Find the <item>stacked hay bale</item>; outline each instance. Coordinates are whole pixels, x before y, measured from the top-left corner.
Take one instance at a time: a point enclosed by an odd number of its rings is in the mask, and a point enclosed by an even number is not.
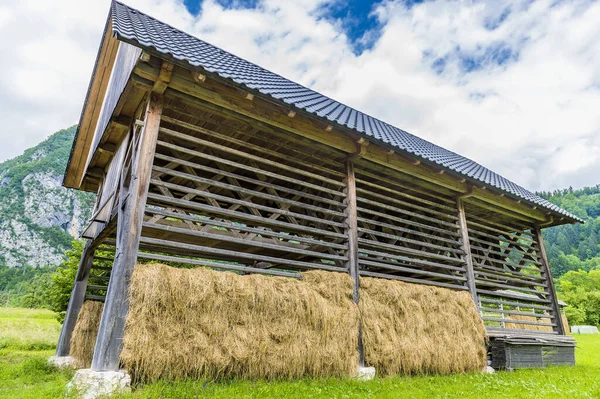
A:
[[[506,320],[513,320],[513,322],[505,322],[505,328],[512,329],[516,329],[536,331],[553,331],[552,326],[543,326],[525,323],[518,323],[518,321],[535,322],[539,322],[548,323],[550,319],[544,318],[539,319],[535,316],[517,315],[510,315],[506,317]]]
[[[486,364],[486,331],[470,295],[466,292],[375,278],[362,278],[359,307],[352,300],[353,282],[348,274],[317,271],[303,272],[301,280],[253,274],[246,275],[203,269],[180,269],[158,264],[136,265],[130,287],[130,307],[126,325],[121,362],[137,381],[153,381],[158,379],[239,378],[290,379],[304,377],[348,377],[356,374],[358,362],[358,332],[360,319],[367,366],[376,366],[378,375],[443,374],[457,372],[481,371]],[[79,317],[72,342],[72,353],[85,367],[90,364],[103,304],[96,302],[86,302]]]
[[[481,371],[487,365],[486,354],[486,330],[469,293],[431,286],[406,283],[398,281],[373,278],[362,278],[360,290],[360,308],[366,363],[376,368],[378,375],[442,374]]]
[[[171,379],[190,378],[267,378],[288,379],[306,376],[316,377],[347,376],[355,372],[358,360],[357,348],[358,312],[352,300],[353,281],[347,274],[316,271],[305,272],[301,280],[279,277],[256,275],[243,275],[204,269],[179,269],[157,264],[137,265],[132,278],[130,292],[130,306],[123,343],[122,362],[136,379],[145,381],[163,378]]]
[[[561,317],[565,331],[566,334],[570,334],[570,326],[567,318],[565,314],[563,314],[565,313],[561,314]]]
[[[70,344],[70,355],[75,359],[77,367],[82,368],[87,368],[91,366],[92,359],[101,317],[103,308],[103,303],[96,301],[85,301],[79,313],[75,327],[72,336]]]

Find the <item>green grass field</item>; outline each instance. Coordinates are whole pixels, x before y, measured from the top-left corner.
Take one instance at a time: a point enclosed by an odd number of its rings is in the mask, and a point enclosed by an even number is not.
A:
[[[496,398],[600,398],[600,336],[578,336],[577,366],[487,374],[473,374],[449,376],[380,378],[367,382],[360,382],[349,380],[304,380],[292,382],[209,382],[199,381],[158,383],[137,387],[133,393],[121,396],[125,398],[262,398],[266,397],[283,398],[291,397],[324,398],[469,398],[477,399]],[[73,375],[72,371],[60,371],[45,362],[53,354],[60,327],[56,321],[53,313],[43,310],[0,308],[0,398],[53,398],[64,397],[64,388]]]

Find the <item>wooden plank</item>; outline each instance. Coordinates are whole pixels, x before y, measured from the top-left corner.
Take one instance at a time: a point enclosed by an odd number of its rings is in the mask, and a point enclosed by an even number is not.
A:
[[[536,241],[532,239],[527,236],[523,236],[520,234],[516,234],[516,232],[522,233],[524,231],[517,229],[503,230],[488,226],[484,224],[477,222],[478,218],[471,216],[469,218],[469,224],[473,230],[487,237],[496,238],[500,235],[505,236],[505,240],[512,242],[517,242],[520,240],[531,243],[536,243]],[[488,233],[481,232],[480,229],[487,230],[491,232],[497,233],[497,235],[492,235]],[[517,241],[510,241],[511,238]]]
[[[452,222],[449,222],[438,217],[433,217],[425,215],[420,213],[414,212],[384,203],[380,201],[373,201],[365,198],[361,196],[358,198],[358,202],[361,202],[384,210],[393,212],[398,213],[434,223],[452,228],[457,228],[456,223]],[[452,217],[443,215],[448,219],[452,219]],[[361,207],[360,210],[365,209]]]
[[[358,257],[358,237],[357,214],[357,203],[355,179],[353,162],[349,159],[346,162],[346,212],[347,216],[346,221],[346,233],[348,237],[347,262],[347,269],[354,281],[354,285],[353,298],[355,303],[358,303],[359,297]]]
[[[281,159],[286,162],[296,163],[299,167],[310,168],[321,172],[342,178],[346,175],[340,171],[314,164],[317,161],[323,162],[324,160],[320,159],[305,151],[299,151],[294,148],[290,149],[295,156],[291,157],[287,154],[268,149],[262,146],[253,144],[247,141],[237,139],[229,135],[223,134],[173,118],[165,117],[162,119],[166,122],[174,124],[184,128],[204,134],[214,138],[220,139],[264,154],[272,157]],[[307,159],[315,161],[315,162],[306,162]],[[318,145],[318,143],[313,144]]]
[[[157,153],[155,158],[167,161],[173,164],[177,164],[190,167],[194,169],[200,170],[233,178],[240,181],[244,181],[253,184],[257,186],[264,187],[302,197],[338,207],[342,207],[343,204],[339,201],[334,200],[306,192],[256,179],[250,177],[216,168],[177,158]],[[281,180],[285,180],[285,176],[280,176]],[[247,170],[245,167],[243,170]]]
[[[540,314],[536,313],[519,311],[507,310],[492,308],[481,307],[481,311],[484,313],[488,312],[491,313],[495,313],[513,315],[527,316],[532,317],[550,319],[550,320],[554,319],[554,316],[545,314]],[[509,319],[503,319],[507,322],[514,322]],[[513,321],[518,323],[518,320]]]
[[[543,306],[521,302],[507,301],[490,299],[486,298],[480,298],[479,301],[483,303],[488,303],[509,306],[528,308],[547,311],[548,310],[552,310],[552,308],[547,306]],[[526,300],[526,298],[521,298],[522,300]]]
[[[440,242],[443,242],[455,246],[457,245],[457,241],[436,235],[425,233],[420,230],[406,228],[399,225],[395,225],[382,222],[377,220],[373,220],[365,218],[359,217],[358,221],[366,225],[372,224],[373,225],[409,234],[420,237],[423,237]],[[406,227],[412,227],[411,225]]]
[[[143,252],[139,252],[138,257],[140,258],[157,260],[167,262],[175,262],[179,263],[225,270],[240,272],[255,273],[296,278],[301,278],[301,274],[299,273],[251,267],[249,266],[239,266],[230,264],[226,264],[217,262],[213,262],[206,260],[186,258],[160,254]]]
[[[394,203],[400,206],[404,207],[408,207],[422,211],[427,213],[431,215],[438,215],[444,218],[449,219],[456,220],[457,217],[448,213],[444,210],[440,211],[433,209],[431,204],[435,204],[430,201],[424,201],[417,197],[414,197],[420,202],[428,202],[424,205],[419,205],[407,201],[394,198],[393,194],[391,195],[384,195],[365,189],[357,188],[357,192],[363,197],[373,197],[379,200],[385,201],[387,203]],[[395,196],[400,196],[398,192]]]
[[[72,334],[76,324],[77,319],[85,298],[85,294],[88,284],[88,280],[94,254],[94,249],[91,244],[93,243],[88,240],[82,252],[74,285],[69,301],[64,321],[62,326],[56,351],[56,356],[69,356],[70,352],[70,345]]]
[[[269,160],[263,157],[257,156],[209,141],[184,134],[171,129],[161,128],[160,132],[170,136],[193,143],[199,146],[203,146],[227,153],[245,158],[256,162],[274,167],[280,170],[284,170],[329,184],[334,186],[343,187],[343,183],[339,181],[300,169],[278,162]]]
[[[119,213],[117,231],[116,253],[102,318],[99,329],[91,368],[95,371],[118,371],[125,323],[129,307],[128,289],[132,273],[137,260],[138,250],[145,205],[147,197],[151,171],[158,135],[163,106],[163,97],[152,92],[148,101],[145,122],[137,147],[134,142],[135,155],[131,173],[130,185],[126,194],[127,188],[122,185],[120,191]]]
[[[255,216],[250,214],[234,211],[227,209],[203,204],[156,194],[150,192],[148,198],[152,200],[157,204],[166,204],[188,209],[209,213],[212,215],[220,215],[228,217],[234,220],[240,220],[268,227],[276,226],[291,231],[308,233],[319,236],[325,236],[342,239],[346,238],[345,234],[338,233],[334,231],[320,229],[291,223],[281,221],[264,217]]]
[[[454,266],[448,265],[446,264],[433,262],[418,258],[413,258],[377,251],[370,250],[366,249],[362,246],[360,246],[359,249],[360,254],[364,254],[371,255],[384,258],[394,259],[403,262],[407,264],[415,264],[423,266],[433,267],[450,270],[457,271],[465,271],[464,267]],[[463,261],[459,260],[461,262]]]
[[[481,295],[478,296],[484,295],[492,297],[497,297],[513,299],[522,300],[526,300],[521,296],[517,293],[513,294],[507,292],[503,292],[488,290],[477,288],[477,293]],[[550,300],[546,298],[541,298],[533,297],[525,299],[528,301],[540,303],[550,304]]]
[[[85,295],[85,300],[90,300],[102,302],[105,302],[105,296],[99,295]]]
[[[461,235],[460,239],[460,243],[464,253],[467,285],[472,296],[476,306],[479,306],[478,296],[477,295],[474,271],[473,262],[471,251],[471,248],[468,231],[468,224],[466,217],[463,200],[459,198],[456,203],[458,215],[458,222],[459,230]]]
[[[234,192],[238,192],[253,197],[261,198],[302,208],[311,210],[322,213],[340,217],[345,217],[344,213],[298,201],[293,200],[283,197],[270,194],[255,190],[244,188],[238,185],[223,183],[218,181],[197,176],[188,173],[180,172],[170,169],[157,166],[153,166],[153,171],[160,172],[164,174],[185,179],[191,181],[224,189]],[[154,180],[152,182],[154,185]]]
[[[156,186],[169,188],[168,189],[197,195],[201,197],[210,198],[221,201],[246,207],[265,211],[270,213],[293,217],[299,219],[311,221],[318,224],[326,224],[332,226],[344,228],[344,224],[341,222],[337,222],[323,218],[320,218],[289,211],[283,209],[270,207],[261,205],[248,201],[241,200],[205,191],[187,187],[154,179],[152,179],[151,184]]]
[[[94,136],[96,126],[100,113],[103,98],[105,94],[114,64],[119,43],[112,34],[112,23],[109,17],[105,27],[102,40],[94,66],[94,70],[86,96],[85,104],[87,104],[81,116],[79,123],[79,127],[76,139],[73,145],[63,183],[66,187],[75,188],[79,188],[84,175],[87,159]]]
[[[411,239],[401,235],[388,234],[373,230],[359,227],[358,232],[385,238],[392,240],[400,240],[404,243],[409,243],[417,245],[428,248],[439,250],[445,252],[450,252],[458,254],[464,254],[464,250],[460,249],[453,248],[449,246],[444,246],[430,243],[424,240],[420,241]]]
[[[421,250],[414,249],[400,245],[389,244],[364,238],[359,238],[358,240],[361,250],[365,247],[374,247],[380,250],[386,249],[390,251],[400,253],[413,255],[419,257],[434,259],[447,262],[458,263],[465,263],[464,259],[442,255]]]
[[[525,320],[516,320],[503,318],[499,318],[483,316],[481,320],[488,321],[501,322],[507,323],[522,324],[540,326],[555,327],[556,325],[555,323],[551,323],[537,322]],[[512,329],[508,328],[505,328],[505,331],[509,331]],[[532,313],[531,316],[535,316]]]
[[[189,149],[188,148],[176,145],[159,140],[157,145],[190,155],[236,168],[262,174],[262,175],[271,177],[305,187],[337,196],[346,196],[343,192],[330,189],[318,184],[313,184],[301,179],[298,179],[277,173],[228,160],[224,158]]]
[[[358,207],[358,212],[365,213],[377,216],[406,225],[410,225],[420,227],[428,230],[437,232],[452,236],[458,237],[459,235],[457,232],[421,223],[408,219],[406,219],[390,215],[380,212],[365,208]],[[452,226],[455,228],[457,226]]]
[[[555,289],[545,249],[543,237],[540,228],[536,226],[535,229],[535,234],[540,248],[540,252],[542,263],[542,274],[546,277],[548,286],[549,294],[554,315],[556,315],[555,321],[556,323],[556,331],[561,335],[565,335],[566,331],[563,322],[562,317],[560,317],[560,307],[559,307]]]
[[[516,282],[516,283],[525,284],[533,286],[538,286],[542,287],[547,288],[547,284],[544,281],[540,282],[531,279],[527,279],[523,277],[519,276],[516,278],[510,277],[513,275],[509,272],[504,272],[500,271],[496,272],[489,272],[477,270],[473,273],[477,276],[482,276],[496,279],[500,280]]]
[[[385,263],[380,261],[376,261],[366,260],[367,258],[360,258],[359,263],[361,265],[370,266],[396,271],[401,272],[405,272],[413,274],[417,274],[425,276],[442,278],[443,279],[461,281],[466,281],[466,278],[458,275],[447,274],[423,270],[419,268],[414,268],[399,266],[395,265],[391,263]]]
[[[146,214],[162,215],[171,218],[186,220],[212,226],[223,227],[231,230],[248,232],[270,237],[276,237],[282,240],[291,241],[298,241],[298,242],[311,244],[315,246],[320,246],[342,250],[346,249],[345,245],[330,242],[306,237],[299,235],[292,235],[286,232],[280,232],[259,228],[249,227],[236,222],[236,224],[228,222],[212,219],[191,214],[185,214],[173,212],[165,210],[146,207]]]
[[[383,278],[388,279],[398,280],[410,283],[430,285],[458,290],[468,290],[468,288],[462,285],[457,285],[446,283],[429,280],[419,279],[407,277],[388,274],[361,270],[360,272],[360,276],[371,277]]]
[[[184,234],[188,236],[207,238],[223,242],[229,242],[247,246],[292,253],[307,256],[319,257],[323,259],[338,260],[347,261],[347,257],[328,253],[324,253],[286,246],[262,242],[218,234],[214,234],[202,231],[191,230],[187,229],[153,223],[144,223],[142,228],[148,228],[160,230],[166,232],[174,232]]]
[[[160,247],[165,247],[178,248],[184,250],[188,250],[199,254],[214,255],[218,255],[235,259],[245,259],[268,262],[293,266],[303,269],[315,269],[340,272],[346,271],[343,268],[322,264],[275,257],[242,252],[226,250],[203,246],[145,237],[141,237],[140,243],[151,244]]]
[[[549,294],[546,290],[542,291],[526,288],[516,284],[503,284],[499,282],[495,282],[486,280],[482,280],[480,277],[475,279],[477,287],[490,287],[499,288],[504,290],[508,290],[528,293],[536,295],[543,295],[545,296]],[[528,284],[525,281],[524,284]]]
[[[518,336],[524,335],[539,336],[557,334],[557,331],[536,331],[532,330],[512,329],[508,329],[496,327],[486,326],[486,330],[488,331],[488,335],[493,336],[500,336],[500,337],[508,335],[520,335]]]
[[[353,292],[353,300],[355,304],[359,304],[359,292],[360,284],[358,250],[358,232],[357,209],[357,199],[356,184],[353,160],[349,157],[346,161],[346,175],[345,179],[346,205],[346,232],[348,239],[347,243],[348,247],[346,254],[348,259],[346,266],[348,272],[354,281]],[[362,323],[359,321],[357,348],[359,356],[359,367],[364,367],[365,363],[365,355],[362,337]]]

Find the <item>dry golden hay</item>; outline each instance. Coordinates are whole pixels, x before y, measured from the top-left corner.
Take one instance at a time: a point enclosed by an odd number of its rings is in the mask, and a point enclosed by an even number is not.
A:
[[[376,368],[378,375],[442,374],[483,370],[486,365],[486,330],[469,293],[431,286],[406,283],[399,281],[374,278],[361,278],[359,307],[362,321],[362,333],[366,364]]]
[[[561,314],[561,317],[565,331],[565,334],[570,334],[570,326],[567,318],[565,314]]]
[[[79,313],[76,324],[72,334],[70,345],[70,355],[75,359],[77,367],[82,368],[87,368],[91,366],[92,359],[98,331],[103,309],[103,303],[96,301],[85,301]]]
[[[358,362],[357,347],[358,311],[352,300],[353,281],[347,274],[318,271],[305,272],[302,280],[253,274],[246,275],[203,269],[179,269],[158,264],[136,265],[130,287],[130,306],[123,343],[121,362],[137,381],[151,381],[161,378],[172,379],[195,378],[247,378],[288,379],[306,376],[318,377],[347,376],[355,373]]]
[[[518,323],[518,321],[536,322],[549,323],[550,320],[547,318],[539,318],[539,320],[536,316],[518,315],[507,315],[504,320],[513,320],[516,322],[505,322],[505,328],[510,329],[516,329],[536,331],[553,331],[552,326],[544,326],[521,323]]]

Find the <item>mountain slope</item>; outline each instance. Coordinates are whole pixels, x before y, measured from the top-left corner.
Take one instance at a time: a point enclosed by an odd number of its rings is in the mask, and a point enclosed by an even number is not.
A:
[[[71,247],[71,240],[79,235],[90,215],[94,202],[94,195],[64,188],[61,184],[76,128],[76,126],[55,133],[46,140],[15,158],[0,164],[0,264],[12,267],[28,265],[37,267],[60,264],[65,251]]]
[[[550,192],[537,193],[542,197],[585,220],[585,224],[579,224],[558,226],[543,230],[551,270],[554,278],[558,278],[570,270],[585,270],[600,269],[600,185],[574,190],[572,188]]]

